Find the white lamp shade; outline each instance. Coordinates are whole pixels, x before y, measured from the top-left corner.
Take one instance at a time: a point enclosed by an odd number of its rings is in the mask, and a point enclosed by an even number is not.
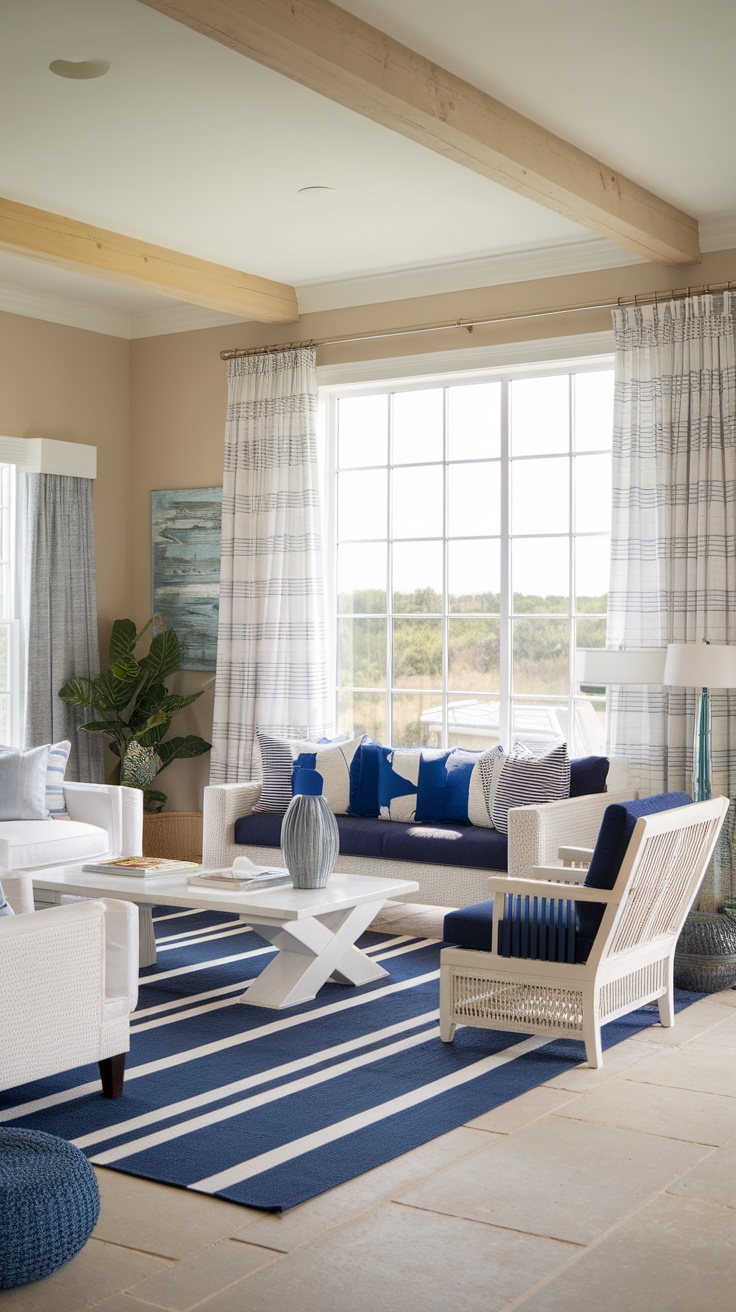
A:
[[[725,688],[736,687],[736,645],[694,643],[690,644],[670,644],[667,648],[663,682],[668,685],[698,688]]]
[[[575,679],[578,684],[598,685],[617,684],[662,684],[665,664],[666,649],[631,650],[577,649],[575,653]]]

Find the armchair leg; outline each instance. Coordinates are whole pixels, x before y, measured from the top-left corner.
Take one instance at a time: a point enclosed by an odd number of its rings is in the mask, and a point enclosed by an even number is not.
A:
[[[590,1027],[584,1036],[586,1056],[589,1066],[594,1069],[599,1069],[602,1065],[602,1049],[600,1027],[596,1025]]]
[[[102,1095],[108,1098],[116,1098],[121,1096],[123,1092],[126,1053],[124,1052],[98,1061],[102,1087]]]

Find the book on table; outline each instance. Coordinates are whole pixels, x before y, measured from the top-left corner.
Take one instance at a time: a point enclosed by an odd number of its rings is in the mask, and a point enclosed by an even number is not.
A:
[[[231,868],[203,869],[188,877],[188,883],[198,886],[252,892],[267,888],[290,887],[292,883],[290,875],[284,868],[260,866],[252,862],[246,857],[238,857]]]
[[[82,868],[86,872],[106,874],[120,874],[141,877],[154,876],[158,877],[171,876],[201,869],[201,865],[197,862],[140,856],[122,856],[111,859],[85,863]]]

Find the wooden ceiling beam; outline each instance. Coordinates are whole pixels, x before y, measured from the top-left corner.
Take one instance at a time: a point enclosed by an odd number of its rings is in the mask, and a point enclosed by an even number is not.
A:
[[[570,219],[649,260],[675,266],[696,263],[700,260],[698,221],[586,153],[328,0],[139,0],[154,9],[341,104]]]
[[[66,269],[145,289],[167,297],[263,323],[293,323],[299,318],[296,292],[292,287],[164,248],[55,214],[0,198],[0,249]]]

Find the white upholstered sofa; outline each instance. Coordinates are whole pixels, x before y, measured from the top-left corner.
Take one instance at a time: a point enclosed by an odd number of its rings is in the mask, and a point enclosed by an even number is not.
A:
[[[31,909],[29,880],[23,877],[23,872],[114,855],[139,855],[142,851],[143,808],[141,790],[119,786],[64,782],[63,789],[68,816],[53,819],[0,821],[0,882],[10,904],[18,911]]]
[[[520,807],[509,811],[508,858],[507,873],[516,878],[528,876],[536,866],[549,865],[557,859],[559,847],[564,844],[585,847],[594,847],[605,809],[611,802],[629,800],[634,796],[628,786],[628,759],[613,757],[610,763],[606,791],[537,806]],[[420,891],[403,900],[444,907],[460,907],[474,904],[487,898],[488,876],[499,873],[497,869],[472,867],[457,864],[379,858],[340,853],[338,864],[340,871],[416,880]],[[208,867],[231,866],[236,856],[246,856],[260,864],[285,864],[279,847],[244,845],[235,841],[235,823],[250,813],[260,794],[260,781],[246,783],[220,784],[206,788],[204,794],[203,864]],[[376,819],[366,823],[382,826],[393,822]],[[442,845],[445,850],[453,845],[445,842],[443,837]]]

